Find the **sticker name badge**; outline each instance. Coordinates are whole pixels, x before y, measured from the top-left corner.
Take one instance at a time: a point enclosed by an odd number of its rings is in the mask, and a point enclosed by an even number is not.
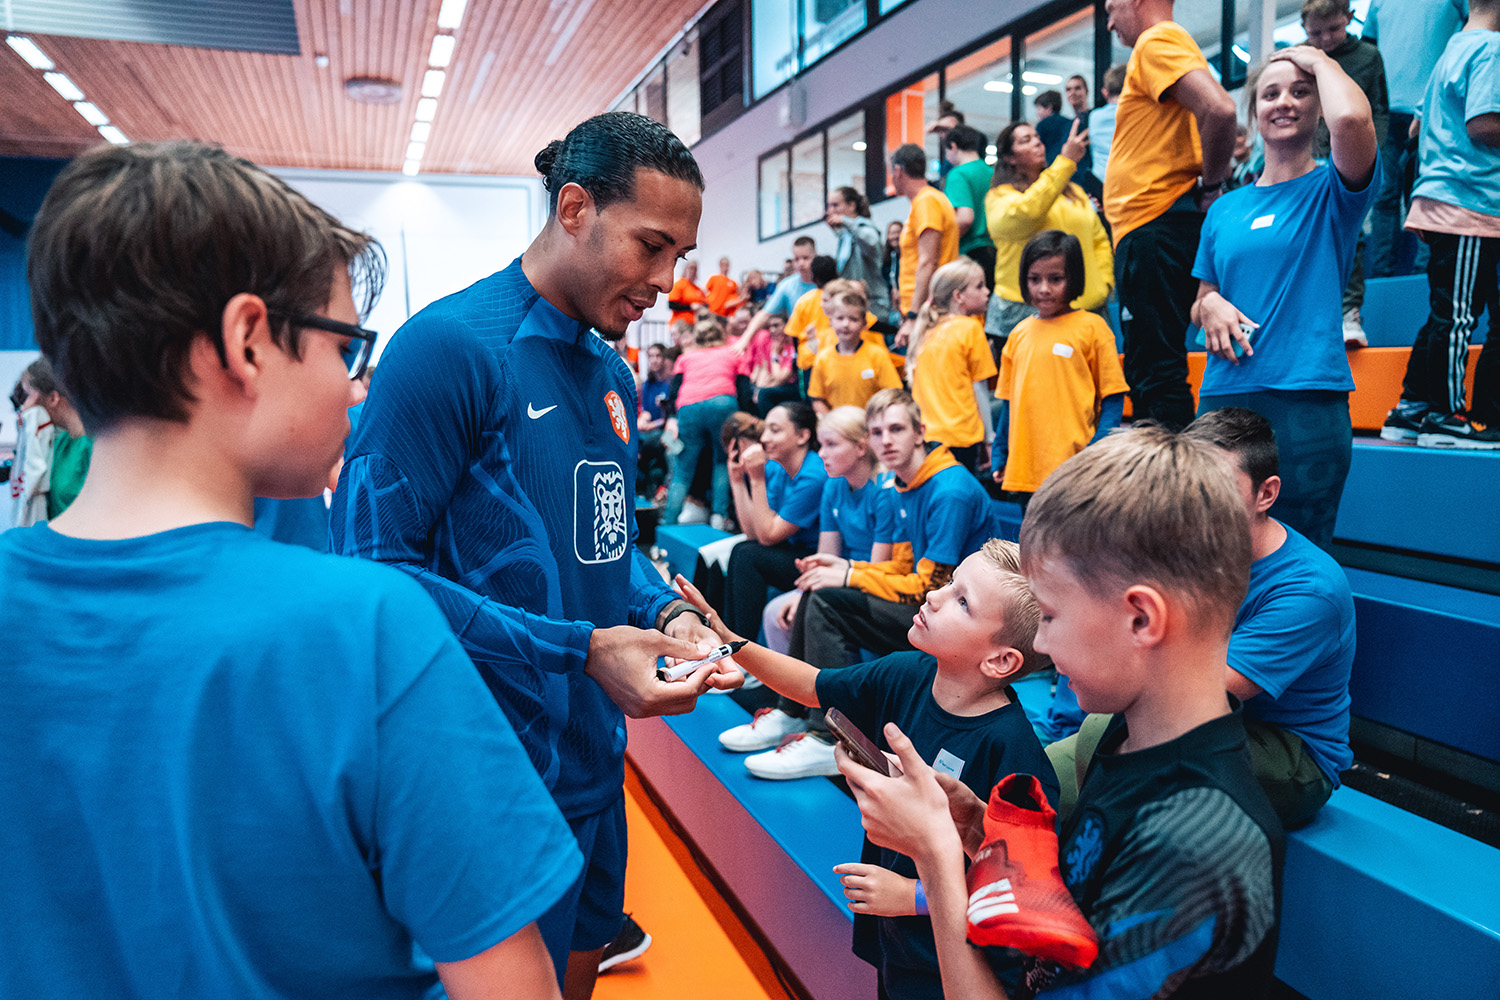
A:
[[[932,765],[934,770],[950,775],[959,780],[966,762],[945,749],[940,750]]]
[[[624,556],[628,547],[628,515],[624,475],[619,463],[580,461],[574,469],[574,540],[575,554],[580,563],[595,564],[616,561]]]
[[[1052,354],[1065,358],[1072,358],[1075,349],[1070,345],[1060,343],[1054,343],[1052,350]]]
[[[1274,223],[1275,217],[1274,213],[1258,217],[1253,220],[1251,226],[1251,230],[1257,230],[1269,227]]]
[[[875,378],[875,373],[873,369],[866,369],[861,372],[861,378],[867,380]]]

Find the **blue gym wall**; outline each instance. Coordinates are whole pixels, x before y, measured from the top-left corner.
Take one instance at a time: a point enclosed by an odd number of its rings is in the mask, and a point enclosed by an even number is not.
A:
[[[0,209],[10,217],[0,229],[0,350],[34,350],[35,346],[25,268],[25,235],[12,234],[11,218],[28,225],[36,213],[52,181],[66,164],[67,160],[0,157]]]

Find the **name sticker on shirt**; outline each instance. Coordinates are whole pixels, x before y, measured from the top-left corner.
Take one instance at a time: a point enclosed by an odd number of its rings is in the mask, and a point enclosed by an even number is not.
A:
[[[1070,345],[1060,343],[1055,343],[1052,348],[1052,354],[1065,358],[1072,358],[1075,349]]]
[[[872,379],[875,377],[875,373],[873,369],[866,369],[861,372],[862,379]]]
[[[951,775],[955,778],[961,778],[962,772],[966,762],[945,749],[940,750],[932,765],[934,770]]]
[[[1269,227],[1274,223],[1275,217],[1274,213],[1254,218],[1251,226],[1252,230],[1256,230]]]

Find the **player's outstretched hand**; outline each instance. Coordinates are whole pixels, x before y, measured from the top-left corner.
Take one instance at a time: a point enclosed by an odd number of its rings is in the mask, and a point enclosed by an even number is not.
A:
[[[662,682],[656,675],[658,657],[670,657],[682,660],[701,658],[713,649],[712,643],[695,643],[673,638],[655,630],[642,630],[627,625],[610,628],[596,628],[592,634],[585,670],[628,717],[641,718],[685,713],[692,710],[699,695],[710,686],[709,678],[719,672],[720,663],[706,664],[683,680]]]
[[[894,723],[887,723],[884,730],[888,745],[896,752],[891,755],[903,773],[898,778],[887,777],[857,763],[838,746],[835,756],[839,769],[854,795],[861,812],[864,829],[873,843],[892,849],[918,860],[961,848],[957,831],[949,811],[948,796],[936,779],[936,772],[924,762],[909,740]]]

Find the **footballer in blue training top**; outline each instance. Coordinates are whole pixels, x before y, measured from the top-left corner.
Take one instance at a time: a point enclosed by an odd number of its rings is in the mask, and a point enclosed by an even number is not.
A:
[[[571,892],[539,925],[562,978],[570,951],[576,975],[590,975],[622,925],[625,852],[623,790],[624,714],[643,716],[689,711],[706,686],[732,687],[740,676],[730,663],[701,668],[685,682],[660,682],[654,672],[657,656],[694,657],[715,641],[698,614],[676,598],[635,545],[636,389],[629,367],[609,346],[672,284],[674,262],[693,248],[701,206],[702,177],[688,149],[664,127],[633,113],[610,113],[585,122],[536,157],[551,198],[551,215],[537,240],[509,267],[420,311],[397,332],[385,353],[357,431],[351,438],[330,525],[334,550],[390,563],[415,576],[435,598],[507,716],[578,839],[588,863]]]

